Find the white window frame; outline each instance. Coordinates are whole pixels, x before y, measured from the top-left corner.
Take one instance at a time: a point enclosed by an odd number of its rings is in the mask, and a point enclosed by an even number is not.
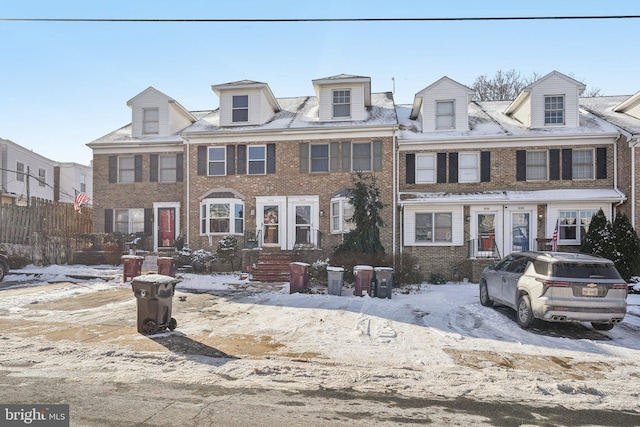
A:
[[[435,154],[416,154],[415,159],[415,182],[420,184],[425,183],[435,183],[437,174],[437,158]]]
[[[143,118],[142,135],[155,135],[159,134],[159,108],[155,107],[156,108],[143,108]]]
[[[572,180],[591,180],[595,179],[595,172],[594,149],[572,149]]]
[[[266,145],[251,145],[247,147],[247,175],[262,175],[266,174],[267,153],[267,149]],[[252,163],[255,168],[255,165],[262,163],[261,171],[257,172],[252,170]],[[252,157],[252,152],[254,152],[253,156],[257,155],[255,154],[259,149],[263,150],[263,157]]]
[[[547,150],[527,150],[526,153],[526,181],[547,181],[549,174],[549,156]],[[539,155],[544,153],[544,177],[540,177],[538,173],[534,176],[533,171],[540,172],[543,167],[542,162],[534,162],[535,158],[532,157],[535,155]]]
[[[207,172],[208,176],[225,176],[227,168],[226,159],[226,147],[208,147],[207,152],[208,159],[207,160]],[[212,166],[221,164],[222,168],[222,173],[212,173]],[[212,160],[212,152],[213,151],[217,153],[219,152],[222,153],[222,159],[217,158]]]
[[[114,209],[113,220],[113,229],[115,234],[127,234],[144,233],[144,208],[125,208],[123,209]],[[126,231],[122,228],[126,226]]]
[[[436,101],[435,116],[435,130],[451,130],[455,129],[455,100],[440,100]],[[450,106],[450,109],[446,108]]]
[[[580,245],[583,236],[588,230],[592,217],[598,212],[598,208],[582,208],[578,209],[558,209],[558,245]],[[566,239],[568,229],[574,231],[570,234],[575,234],[575,238]]]
[[[309,165],[311,173],[318,173],[329,172],[330,154],[330,144],[310,144],[309,149]],[[314,148],[318,149],[318,148],[326,147],[326,157],[324,154],[320,156],[314,156]]]
[[[452,245],[453,243],[454,212],[438,211],[422,211],[414,213],[414,229],[415,243],[418,245],[424,245],[445,244]],[[419,238],[418,228],[418,222],[419,216],[424,216],[425,219],[430,217],[431,222],[430,227],[425,227],[424,238]],[[449,219],[449,227],[438,227],[437,223],[445,220],[448,215]]]
[[[79,180],[80,182],[80,191],[84,193],[85,191],[86,193],[86,175],[84,174],[80,174]]]
[[[556,126],[565,124],[565,95],[544,95],[544,122],[545,126]]]
[[[131,183],[135,182],[135,156],[118,156],[118,183]],[[131,162],[130,168],[129,166],[128,162]]]
[[[232,123],[249,123],[249,95],[232,95]],[[240,102],[246,100],[246,106],[245,102]]]
[[[342,119],[351,117],[351,89],[350,88],[346,89],[336,89],[332,91],[332,110],[333,118]]]
[[[244,234],[245,222],[245,206],[243,201],[237,199],[215,198],[210,198],[201,200],[200,207],[200,235],[227,235],[231,234],[240,235]],[[211,220],[215,218],[211,214],[211,207],[215,205],[228,205],[228,209],[227,216],[219,216],[218,219],[226,219],[228,222],[228,229],[225,231],[211,231]]]
[[[332,234],[344,234],[356,228],[356,224],[349,221],[353,215],[353,208],[348,197],[343,197],[331,198],[330,209],[330,225]]]
[[[465,183],[480,182],[480,153],[476,152],[462,152],[458,154],[458,182]]]
[[[159,182],[177,182],[177,156],[174,154],[167,155],[158,155],[158,174]]]

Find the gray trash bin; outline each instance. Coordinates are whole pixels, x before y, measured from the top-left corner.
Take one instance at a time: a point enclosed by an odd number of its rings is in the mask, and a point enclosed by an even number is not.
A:
[[[328,295],[342,295],[342,290],[344,274],[344,268],[340,267],[327,266],[328,284]]]
[[[137,329],[139,333],[151,335],[168,329],[172,331],[177,327],[177,322],[172,316],[172,300],[175,290],[175,285],[180,281],[172,277],[156,274],[148,274],[135,277],[132,281],[131,286],[137,301]]]
[[[374,270],[375,291],[375,295],[380,298],[387,298],[391,299],[392,295],[393,279],[394,273],[394,269],[389,267],[375,267]]]

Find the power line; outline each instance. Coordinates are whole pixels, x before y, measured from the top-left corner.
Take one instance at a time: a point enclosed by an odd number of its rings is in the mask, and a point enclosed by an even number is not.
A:
[[[94,22],[147,23],[285,23],[308,22],[409,22],[460,21],[511,21],[534,20],[598,20],[621,19],[639,19],[640,15],[603,15],[575,16],[547,16],[477,17],[434,17],[430,18],[424,17],[376,18],[292,18],[288,19],[282,18],[247,18],[231,19],[227,18],[215,19],[184,19],[110,18],[4,18],[0,17],[0,21],[43,22],[79,22],[90,23]]]

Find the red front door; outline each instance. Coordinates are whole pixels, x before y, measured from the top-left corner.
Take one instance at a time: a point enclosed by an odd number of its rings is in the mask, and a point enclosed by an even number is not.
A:
[[[171,247],[174,245],[175,237],[175,208],[158,208],[159,227],[158,246],[161,247]]]

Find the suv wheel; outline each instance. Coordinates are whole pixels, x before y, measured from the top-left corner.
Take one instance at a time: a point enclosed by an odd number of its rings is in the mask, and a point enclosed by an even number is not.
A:
[[[595,330],[602,331],[608,331],[612,329],[613,329],[614,325],[613,323],[598,323],[592,322],[592,325]]]
[[[535,319],[531,307],[530,296],[524,294],[519,297],[517,308],[517,321],[521,328],[526,329],[530,328],[534,322]]]
[[[480,293],[480,304],[486,307],[489,307],[493,305],[493,302],[489,297],[487,285],[485,281],[482,281],[480,284],[479,295]]]

